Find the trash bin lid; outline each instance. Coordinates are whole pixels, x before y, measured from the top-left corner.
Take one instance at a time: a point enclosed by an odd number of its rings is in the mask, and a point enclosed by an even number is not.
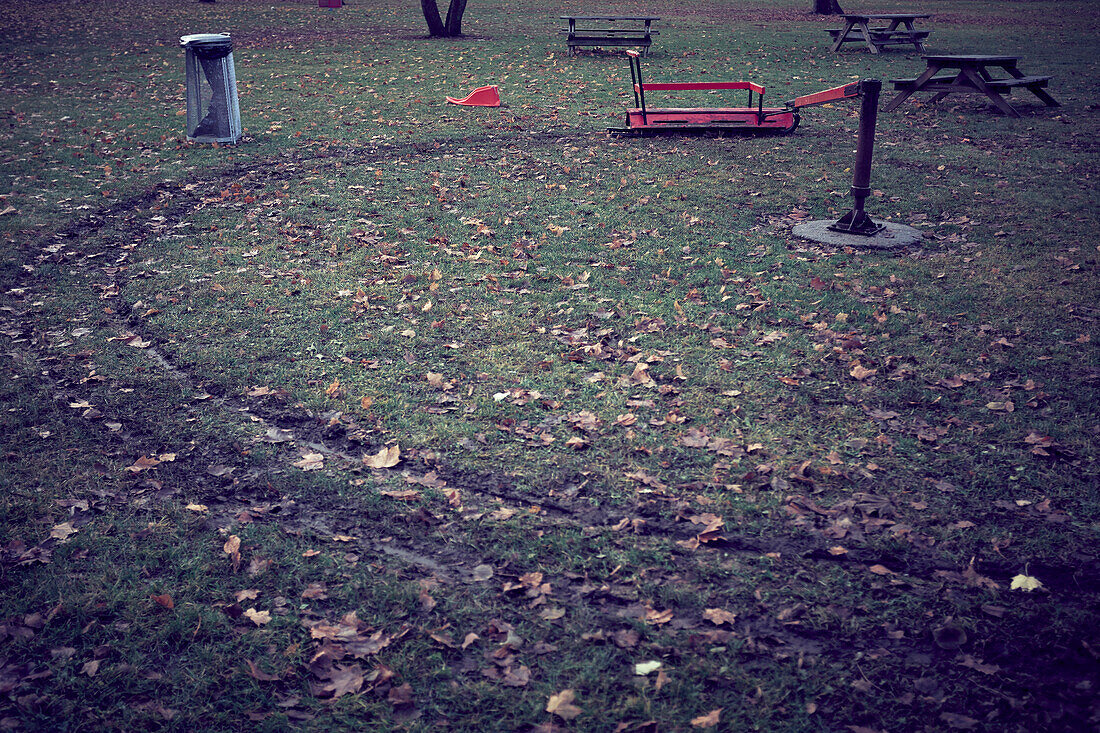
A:
[[[225,46],[232,47],[232,43],[230,35],[225,33],[206,33],[202,34],[192,34],[179,37],[181,46],[208,47],[214,46],[215,47]]]

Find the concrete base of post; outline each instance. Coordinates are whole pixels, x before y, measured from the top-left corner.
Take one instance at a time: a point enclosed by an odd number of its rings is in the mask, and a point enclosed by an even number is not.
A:
[[[922,233],[915,228],[904,225],[878,221],[884,228],[876,234],[868,236],[833,231],[828,228],[836,223],[835,220],[817,220],[796,225],[793,229],[794,236],[833,246],[872,249],[892,249],[910,246],[920,242]]]

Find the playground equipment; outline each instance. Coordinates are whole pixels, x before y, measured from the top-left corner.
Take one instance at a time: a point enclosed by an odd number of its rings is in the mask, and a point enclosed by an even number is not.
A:
[[[683,82],[642,84],[640,53],[628,50],[636,108],[627,110],[626,128],[608,128],[611,134],[632,135],[739,130],[756,133],[770,132],[788,134],[795,130],[800,120],[798,110],[807,107],[860,96],[859,83],[852,83],[797,98],[780,107],[764,107],[765,87],[751,82]],[[749,94],[747,107],[703,108],[653,108],[646,105],[646,91],[713,91],[717,90],[747,90]]]
[[[499,90],[497,85],[488,85],[473,90],[468,96],[463,99],[459,99],[448,96],[446,98],[447,102],[458,105],[471,106],[499,107],[502,104],[499,96]]]
[[[854,208],[834,222],[820,220],[801,223],[793,228],[793,233],[797,236],[824,244],[847,247],[864,247],[886,249],[917,244],[923,235],[912,227],[895,223],[874,221],[864,209],[866,199],[871,195],[870,180],[879,95],[881,90],[881,81],[876,79],[865,79],[858,83],[861,103],[856,155],[850,191]]]

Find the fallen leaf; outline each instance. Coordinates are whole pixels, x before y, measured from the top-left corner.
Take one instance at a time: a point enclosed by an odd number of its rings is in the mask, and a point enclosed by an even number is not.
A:
[[[491,579],[494,575],[494,569],[489,564],[480,564],[473,569],[473,579],[478,582],[483,582]]]
[[[362,460],[363,464],[369,467],[379,469],[386,468],[390,468],[397,465],[400,461],[400,452],[399,445],[396,444],[391,446],[385,446],[380,449],[378,453],[372,456],[364,456]]]
[[[517,668],[509,668],[501,679],[501,684],[512,687],[523,687],[527,685],[530,680],[531,674],[529,667],[521,665]]]
[[[235,592],[234,596],[237,602],[242,602],[246,600],[253,600],[259,597],[260,591],[256,589],[247,589]]]
[[[567,721],[575,718],[583,712],[579,707],[573,704],[576,695],[572,689],[565,689],[558,693],[549,697],[545,710]]]
[[[878,369],[868,369],[864,367],[857,361],[852,367],[849,373],[851,376],[860,381],[864,380],[878,373]]]
[[[691,726],[699,728],[708,728],[716,726],[719,722],[722,708],[711,710],[707,715],[697,717],[691,720]]]
[[[327,598],[327,589],[323,583],[310,583],[302,593],[300,598],[307,599],[315,599],[322,600]]]
[[[654,660],[635,664],[635,669],[634,674],[638,676],[645,676],[660,669],[662,665],[661,661]]]
[[[1010,590],[1022,590],[1028,592],[1036,590],[1043,587],[1043,583],[1038,578],[1024,574],[1019,574],[1013,577],[1010,586]]]
[[[328,677],[328,682],[317,689],[318,692],[329,694],[335,699],[344,695],[358,692],[363,685],[364,677],[361,666],[357,664],[346,667],[335,666]]]
[[[292,463],[292,465],[306,471],[318,470],[323,468],[324,456],[319,453],[305,453],[301,459]]]
[[[258,611],[254,608],[251,607],[245,611],[243,615],[250,620],[257,626],[261,626],[270,622],[271,618],[270,612],[266,611]]]
[[[720,625],[724,623],[733,624],[736,618],[736,614],[723,609],[715,608],[705,609],[703,614],[703,618],[710,621],[716,625]]]
[[[74,526],[72,522],[65,522],[54,526],[51,531],[50,536],[63,542],[78,531]]]
[[[241,541],[238,535],[230,535],[229,537],[223,546],[223,552],[229,555],[239,552]]]
[[[130,466],[128,466],[125,470],[136,473],[150,469],[160,464],[160,461],[143,455]]]
[[[159,595],[151,595],[151,599],[156,603],[166,609],[170,610],[174,608],[174,602],[172,598],[169,594],[163,594]]]
[[[963,730],[973,730],[979,725],[979,720],[963,715],[949,712],[945,712],[940,714],[940,719],[944,721],[951,728]]]
[[[200,513],[208,511],[208,507],[206,505],[194,503],[190,503],[185,506],[186,510]]]

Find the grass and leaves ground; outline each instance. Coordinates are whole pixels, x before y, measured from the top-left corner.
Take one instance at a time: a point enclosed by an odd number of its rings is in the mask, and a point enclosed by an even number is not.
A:
[[[0,729],[907,730],[1085,730],[1097,725],[1100,502],[1098,389],[1097,16],[1089,2],[935,2],[929,51],[1020,53],[1027,73],[1051,74],[1058,110],[1016,95],[1023,119],[1007,119],[974,98],[910,104],[879,119],[870,213],[923,230],[922,245],[898,253],[832,249],[791,237],[792,225],[846,212],[857,104],[810,109],[791,137],[608,138],[630,101],[628,68],[619,53],[565,54],[556,19],[573,6],[528,2],[468,9],[465,40],[428,41],[415,3],[355,3],[335,12],[280,0],[134,5],[111,1],[4,4],[0,80],[7,117],[0,135],[0,320],[4,350],[0,421]],[[753,79],[776,101],[861,78],[913,77],[923,64],[910,52],[829,54],[824,19],[792,0],[704,1],[661,8],[661,35],[644,65],[650,79]],[[238,147],[195,146],[183,138],[180,34],[231,31],[247,139]],[[442,101],[489,82],[501,86],[502,109],[458,109]]]

